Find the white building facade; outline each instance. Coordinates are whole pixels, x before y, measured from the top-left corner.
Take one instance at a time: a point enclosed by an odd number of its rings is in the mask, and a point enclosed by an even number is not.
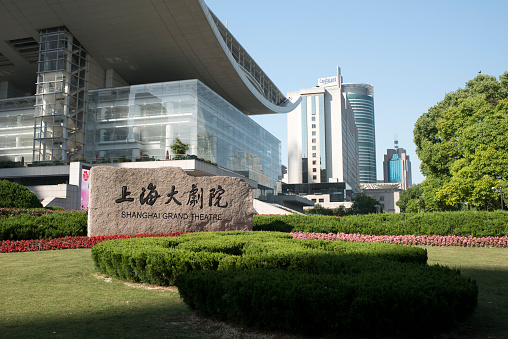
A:
[[[344,182],[346,190],[354,192],[360,192],[359,178],[358,133],[355,123],[353,111],[342,86],[342,80],[339,67],[337,76],[321,79],[316,87],[288,93],[287,98],[294,103],[300,100],[300,104],[287,115],[288,127],[288,184],[315,184]],[[344,201],[345,191],[342,199],[337,201]]]

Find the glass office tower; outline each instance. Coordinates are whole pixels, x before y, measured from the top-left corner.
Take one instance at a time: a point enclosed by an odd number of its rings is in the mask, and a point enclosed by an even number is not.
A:
[[[394,145],[394,149],[387,149],[387,152],[384,156],[383,166],[384,176],[384,183],[394,183],[398,182],[401,183],[401,189],[405,190],[412,185],[412,175],[410,158],[405,149],[398,147],[398,141],[395,141]]]
[[[373,85],[345,83],[343,88],[351,105],[354,114],[355,122],[358,132],[359,166],[359,179],[360,183],[376,183],[376,157],[375,134],[374,104],[373,93]]]

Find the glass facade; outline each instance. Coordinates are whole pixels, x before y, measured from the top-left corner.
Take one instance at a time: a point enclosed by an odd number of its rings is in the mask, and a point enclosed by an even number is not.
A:
[[[89,104],[86,124],[87,134],[85,153],[86,160],[102,158],[112,161],[119,159],[135,161],[143,158],[149,160],[163,160],[172,155],[171,146],[177,138],[189,145],[188,154],[241,174],[256,181],[262,186],[273,189],[281,176],[280,141],[251,119],[226,101],[198,80],[181,81],[138,85],[89,91]]]
[[[358,130],[359,176],[360,183],[376,183],[376,157],[375,134],[374,103],[372,86],[361,84],[344,84],[344,90],[353,110],[355,119],[355,124]]]
[[[341,202],[346,201],[346,183],[342,182],[338,182],[334,183],[315,183],[293,184],[284,184],[282,189],[284,194],[293,195],[317,195],[321,194],[325,195],[329,195],[330,202]]]
[[[402,168],[401,159],[396,152],[392,157],[389,162],[389,182],[394,183],[398,182],[402,182]]]
[[[32,158],[34,129],[34,113],[35,97],[24,97],[20,98],[12,98],[0,100],[0,161],[19,161],[31,162]]]

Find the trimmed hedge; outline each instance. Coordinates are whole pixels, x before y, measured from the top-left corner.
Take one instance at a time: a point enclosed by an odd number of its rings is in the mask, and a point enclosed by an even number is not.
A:
[[[255,216],[253,223],[253,229],[257,231],[300,232],[362,234],[367,235],[438,235],[445,236],[449,235],[483,237],[492,236],[508,236],[508,212],[504,211],[486,212],[470,211],[462,212],[437,212],[429,213],[377,214],[350,216],[341,218],[322,216],[284,215],[278,216]]]
[[[242,323],[250,326],[313,334],[332,332],[336,334],[374,334],[378,335],[409,334],[417,327],[420,335],[424,330],[433,331],[451,326],[471,313],[477,305],[477,287],[474,281],[460,276],[459,272],[442,267],[426,265],[427,256],[426,249],[388,244],[293,239],[290,235],[277,232],[243,232],[188,233],[174,238],[152,238],[105,241],[92,247],[92,257],[96,266],[102,273],[128,280],[161,285],[177,285],[184,301],[192,308],[206,315]]]
[[[159,238],[127,239],[103,242],[92,247],[92,257],[96,266],[103,273],[123,279],[161,285],[173,285],[177,276],[183,273],[195,270],[214,270],[245,269],[249,270],[262,268],[304,271],[310,273],[341,272],[350,268],[352,263],[365,261],[369,256],[402,262],[410,262],[425,264],[427,260],[427,253],[425,249],[379,243],[344,242],[337,241],[294,240],[291,235],[275,232],[255,232],[235,231],[233,232],[222,232],[185,234],[174,238]]]
[[[337,274],[312,274],[304,272],[286,272],[279,270],[215,271],[194,271],[177,277],[177,284],[181,297],[188,306],[204,315],[257,327],[314,335],[331,334],[339,336],[346,335],[393,336],[416,337],[450,328],[471,314],[476,307],[478,290],[475,281],[460,276],[459,272],[443,267],[401,263],[379,259],[354,266],[350,272]]]
[[[299,215],[273,216],[256,215],[253,219],[253,230],[258,231],[336,233],[375,235],[437,235],[446,236],[451,235],[481,237],[497,237],[508,236],[508,212],[496,211],[498,212],[445,212],[402,214],[383,214],[363,216],[350,216],[342,218],[319,216],[303,216]],[[23,240],[72,236],[86,236],[86,212],[80,212],[52,211],[44,209],[12,209],[0,208],[0,240]],[[8,220],[17,215],[28,214],[35,216],[50,214],[63,214],[63,217],[57,217],[60,221],[55,223],[52,217],[36,219],[29,218],[4,221],[6,216]],[[81,213],[79,217],[74,217],[72,213]],[[71,224],[78,221],[76,225]]]
[[[19,240],[42,239],[47,239],[71,236],[87,236],[87,213],[76,211],[74,212],[56,212],[39,215],[21,214],[4,218],[0,218],[0,240]]]
[[[0,208],[0,218],[2,218],[19,215],[23,214],[27,214],[35,216],[40,216],[45,214],[58,213],[66,212],[68,211],[58,209],[53,207],[48,208],[26,209],[4,208]]]

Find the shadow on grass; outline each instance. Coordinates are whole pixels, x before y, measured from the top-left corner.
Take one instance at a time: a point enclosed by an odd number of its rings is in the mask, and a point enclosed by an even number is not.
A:
[[[501,269],[499,270],[487,270],[464,267],[460,269],[462,275],[476,279],[479,288],[478,301],[478,305],[474,314],[463,322],[454,330],[447,334],[449,338],[508,338],[508,270]]]
[[[56,319],[42,318],[32,321],[25,319],[14,324],[3,323],[0,328],[2,338],[61,338],[183,338],[204,338],[204,328],[196,328],[196,322],[192,316],[192,312],[182,303],[165,307],[147,307],[130,310],[123,307],[92,313],[88,310],[84,310],[81,314],[61,315]]]

